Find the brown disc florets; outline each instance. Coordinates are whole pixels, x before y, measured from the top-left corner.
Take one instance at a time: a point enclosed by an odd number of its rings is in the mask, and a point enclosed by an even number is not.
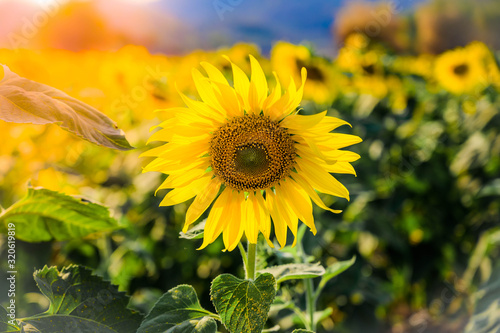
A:
[[[288,176],[295,162],[295,149],[293,140],[285,128],[281,127],[278,122],[272,121],[267,117],[260,115],[247,115],[240,117],[236,117],[215,131],[210,142],[210,154],[212,167],[216,175],[222,179],[226,185],[234,189],[244,191],[267,189],[280,180]]]

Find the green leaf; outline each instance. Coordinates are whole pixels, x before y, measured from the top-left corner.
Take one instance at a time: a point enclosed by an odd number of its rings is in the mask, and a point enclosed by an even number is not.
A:
[[[327,318],[330,317],[333,312],[333,308],[329,307],[328,307],[324,309],[325,310],[315,312],[314,315],[314,322],[316,323],[320,323]]]
[[[55,123],[65,130],[95,144],[119,150],[126,150],[133,149],[125,138],[124,134],[110,118],[93,107],[78,100],[55,88],[21,77],[13,72],[6,66],[1,65],[4,76],[0,82],[0,120],[17,123],[48,124]]]
[[[255,280],[241,280],[229,274],[222,274],[213,280],[210,293],[212,301],[221,318],[222,322],[231,333],[260,333],[265,325],[271,305],[276,295],[276,282],[272,274],[264,273]]]
[[[32,325],[41,332],[60,333],[76,332],[81,333],[136,333],[143,316],[127,308],[129,298],[123,292],[119,292],[117,287],[97,276],[91,274],[90,270],[80,266],[73,265],[64,268],[59,272],[56,267],[46,267],[35,272],[34,278],[40,290],[50,301],[49,309],[43,314],[28,318],[22,319],[22,322]]]
[[[180,238],[189,239],[198,239],[203,238],[204,233],[204,229],[206,221],[206,219],[187,231],[186,233],[182,232],[178,233]]]
[[[337,262],[327,268],[325,273],[322,277],[322,278],[318,287],[320,287],[317,289],[322,289],[326,284],[328,281],[340,274],[346,270],[353,265],[357,257],[353,256],[350,260]]]
[[[319,263],[313,264],[297,263],[299,264],[289,264],[270,267],[259,271],[259,273],[269,273],[273,275],[278,283],[288,280],[295,279],[301,279],[314,278],[325,274],[325,269]]]
[[[492,273],[488,281],[482,285],[480,289],[472,295],[471,299],[473,300],[474,306],[474,312],[464,330],[465,333],[481,333],[500,332],[500,265],[497,264]]]
[[[15,315],[14,318],[11,317],[9,311],[7,311],[4,307],[0,306],[0,332],[6,333],[15,332],[22,332],[21,328],[18,325],[16,320],[15,319]]]
[[[480,190],[478,194],[478,197],[494,196],[499,196],[500,194],[500,177],[489,182],[483,186]]]
[[[83,237],[96,232],[115,230],[120,227],[115,219],[111,218],[107,208],[98,204],[46,189],[30,187],[26,196],[1,213],[0,214],[0,233],[7,234],[9,223],[15,224],[16,239],[31,242],[38,242],[54,240],[60,241]]]
[[[316,332],[304,329],[294,329],[296,330],[292,331],[292,333],[314,333]]]
[[[208,317],[211,313],[201,307],[195,291],[193,287],[188,285],[181,285],[169,290],[166,294],[162,295],[141,324],[137,333],[163,333],[175,331],[190,333],[215,333],[217,329],[217,324],[212,318]]]

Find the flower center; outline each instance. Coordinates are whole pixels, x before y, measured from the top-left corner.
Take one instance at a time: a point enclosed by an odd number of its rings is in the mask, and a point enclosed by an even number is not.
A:
[[[279,126],[278,122],[271,121],[269,117],[258,115],[246,115],[242,117],[236,117],[215,131],[210,142],[209,153],[211,157],[211,164],[215,174],[223,180],[226,185],[234,189],[244,191],[260,190],[268,188],[280,180],[288,176],[295,162],[296,157],[294,143],[286,129]]]
[[[469,69],[467,64],[462,64],[455,67],[454,67],[453,71],[456,75],[461,76],[462,76],[466,75]]]
[[[263,172],[267,169],[269,165],[267,157],[267,153],[266,148],[260,145],[253,145],[247,146],[237,147],[235,155],[235,168],[242,171],[247,174],[259,174]]]

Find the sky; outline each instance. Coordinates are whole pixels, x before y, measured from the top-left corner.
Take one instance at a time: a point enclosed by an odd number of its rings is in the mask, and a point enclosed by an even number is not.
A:
[[[194,26],[201,36],[201,40],[209,47],[221,43],[232,44],[237,41],[252,42],[258,44],[264,53],[268,53],[273,43],[279,40],[283,40],[295,43],[307,42],[312,43],[317,52],[321,54],[332,54],[335,50],[331,32],[334,14],[347,1],[343,0],[204,0],[170,0],[151,3],[150,6],[167,11],[175,16],[185,23]],[[404,12],[425,0],[393,0],[392,3],[397,12]]]
[[[91,10],[81,5],[82,11],[69,13],[62,8],[71,0],[0,0],[0,47],[12,46],[12,33],[20,34],[27,29],[26,25],[33,25],[39,21],[35,18],[43,14],[43,8],[54,8],[53,13],[59,15],[48,18],[46,23],[36,26],[37,34],[19,46],[23,47],[44,46],[77,50],[78,48],[93,47],[100,49],[107,46],[111,49],[118,49],[120,36],[125,36],[124,42],[144,45],[154,52],[163,52],[175,54],[189,52],[195,49],[214,49],[224,46],[229,46],[239,42],[249,42],[259,46],[263,54],[267,56],[274,42],[282,40],[297,44],[307,44],[320,55],[331,56],[336,53],[336,44],[333,40],[332,35],[335,13],[344,5],[354,1],[340,0],[136,0],[92,0],[106,24],[108,31],[101,31],[97,24],[88,21]],[[385,0],[391,3],[395,14],[403,13],[426,0]],[[75,44],[77,40],[84,41],[89,39],[92,43],[88,45],[67,45]],[[90,0],[76,0],[81,4],[88,4]]]

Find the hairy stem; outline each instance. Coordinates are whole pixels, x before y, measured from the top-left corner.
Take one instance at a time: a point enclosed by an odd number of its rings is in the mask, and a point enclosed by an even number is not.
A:
[[[248,244],[247,253],[247,279],[255,280],[256,258],[256,253],[257,245],[249,242]]]

